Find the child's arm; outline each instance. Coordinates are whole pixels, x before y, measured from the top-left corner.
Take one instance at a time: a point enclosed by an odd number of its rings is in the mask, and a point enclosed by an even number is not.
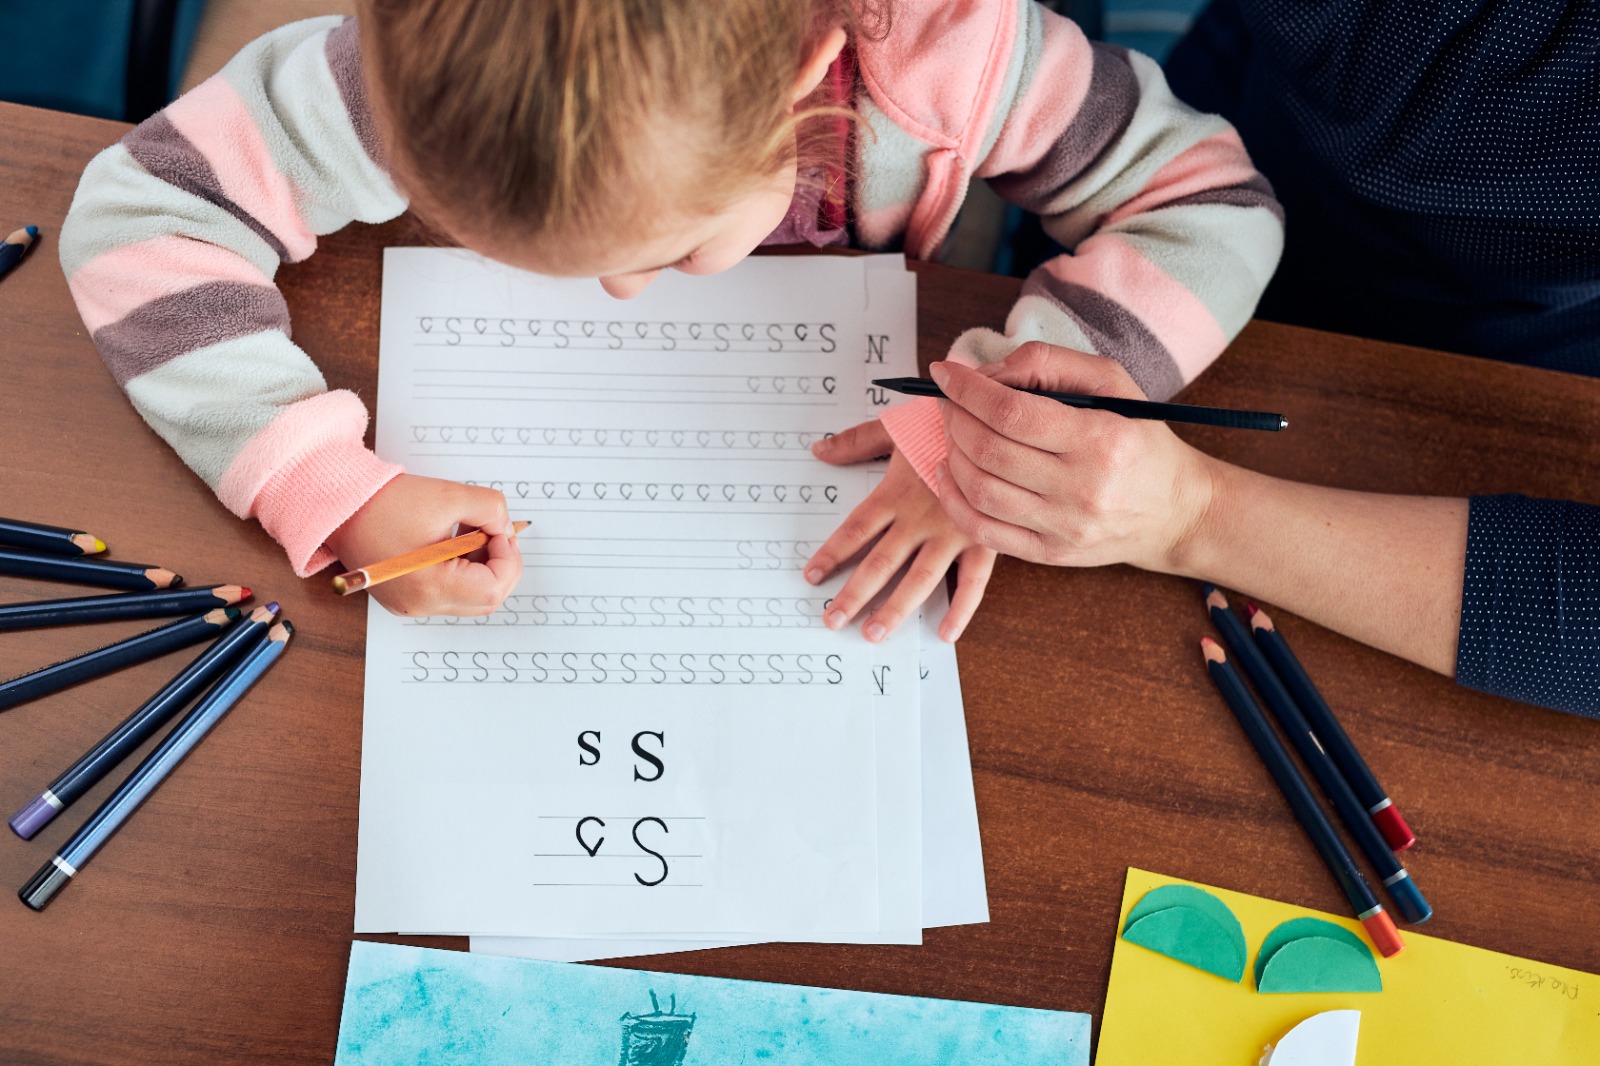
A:
[[[318,238],[355,220],[374,222],[396,217],[407,206],[384,169],[363,88],[354,21],[319,19],[287,26],[247,46],[225,69],[105,150],[87,167],[61,235],[61,257],[73,295],[104,361],[139,412],[239,517],[255,517],[285,548],[297,574],[308,576],[333,560],[328,538],[402,470],[377,458],[362,442],[369,415],[359,397],[348,391],[329,392],[317,366],[291,341],[288,308],[272,281],[279,264],[305,259]],[[395,541],[391,555],[419,545]]]
[[[1255,171],[1234,129],[1221,117],[1198,114],[1173,97],[1157,64],[1146,56],[1087,40],[1074,24],[1032,3],[1024,4],[1012,53],[1014,85],[999,105],[991,144],[974,170],[1006,199],[1040,215],[1043,227],[1068,250],[1031,273],[1002,333],[972,329],[956,340],[950,357],[967,364],[995,362],[1026,341],[1038,340],[1115,359],[1151,399],[1167,400],[1208,366],[1248,320],[1278,261],[1282,246],[1282,214],[1265,179]],[[929,482],[945,450],[935,400],[917,400],[892,409],[883,417],[896,443]]]

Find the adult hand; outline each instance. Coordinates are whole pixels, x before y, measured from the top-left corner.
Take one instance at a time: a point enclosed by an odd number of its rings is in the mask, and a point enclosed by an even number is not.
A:
[[[488,544],[478,552],[432,566],[374,587],[369,594],[391,612],[400,616],[483,615],[494,613],[520,578],[523,568],[503,494],[495,490],[403,473],[388,483],[328,538],[328,546],[350,570],[390,558],[461,533],[481,530],[492,535]]]
[[[1166,572],[1183,572],[1183,548],[1211,505],[1212,479],[1207,458],[1178,439],[1163,422],[1131,419],[1108,412],[1074,408],[1016,390],[1025,387],[1086,394],[1145,398],[1123,368],[1113,360],[1031,341],[1001,361],[974,370],[949,361],[932,364],[931,374],[947,397],[944,411],[949,456],[940,469],[940,501],[958,528],[978,542],[1008,555],[1048,564],[1085,566],[1124,563]]]

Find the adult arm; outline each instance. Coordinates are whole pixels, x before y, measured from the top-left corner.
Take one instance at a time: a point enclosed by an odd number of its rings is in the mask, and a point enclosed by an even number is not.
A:
[[[934,374],[950,398],[945,413],[950,450],[940,478],[940,499],[959,527],[989,548],[1031,560],[1062,565],[1126,564],[1210,581],[1285,608],[1343,634],[1451,676],[1470,687],[1562,710],[1600,717],[1600,507],[1511,496],[1464,499],[1360,493],[1274,478],[1223,462],[1183,443],[1163,424],[1065,407],[1000,384],[1138,397],[1138,390],[1119,367],[1078,353],[1030,344],[1003,362],[974,371],[951,363],[935,364]]]

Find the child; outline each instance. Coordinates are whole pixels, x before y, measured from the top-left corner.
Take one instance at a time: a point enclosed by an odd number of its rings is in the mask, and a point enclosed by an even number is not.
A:
[[[1229,126],[1176,103],[1150,59],[1086,40],[1074,25],[1025,0],[907,0],[890,8],[827,0],[368,0],[358,21],[314,20],[285,27],[251,44],[223,70],[91,162],[61,236],[63,267],[97,347],[139,411],[239,516],[258,518],[304,577],[336,559],[355,567],[444,537],[459,523],[494,534],[485,561],[458,560],[385,585],[373,595],[398,614],[490,613],[522,572],[500,494],[406,474],[362,446],[368,413],[351,392],[329,392],[311,360],[290,341],[287,307],[270,281],[279,263],[305,259],[322,233],[415,210],[460,244],[522,269],[598,278],[617,297],[636,294],[663,268],[710,274],[735,264],[765,239],[937,254],[974,176],[1033,212],[1070,251],[1035,271],[1002,334],[976,329],[958,339],[951,357],[987,362],[1034,338],[1117,359],[1152,398],[1166,399],[1206,366],[1248,318],[1282,247],[1278,207]],[[907,560],[914,565],[865,630],[882,640],[959,559],[959,589],[940,635],[955,640],[981,597],[994,555],[956,530],[924,483],[944,450],[933,400],[891,409],[884,420],[899,446],[883,483],[806,566],[813,583],[874,544],[825,617],[842,628]],[[839,462],[888,447],[878,428],[854,430],[817,454]]]

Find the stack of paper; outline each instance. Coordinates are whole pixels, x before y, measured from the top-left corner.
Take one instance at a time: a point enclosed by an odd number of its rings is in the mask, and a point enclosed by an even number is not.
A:
[[[639,299],[617,303],[591,281],[537,278],[452,249],[390,249],[385,260],[377,452],[417,473],[498,487],[530,527],[520,538],[527,572],[503,610],[485,620],[399,619],[370,607],[355,931],[473,934],[476,948],[572,959],[771,939],[918,943],[924,926],[986,920],[981,860],[953,651],[910,626],[878,646],[822,626],[823,605],[843,578],[815,589],[801,578],[801,565],[882,476],[882,463],[835,469],[811,458],[811,441],[871,417],[889,400],[869,379],[915,373],[915,286],[900,257],[755,259],[714,278],[666,274]]]

